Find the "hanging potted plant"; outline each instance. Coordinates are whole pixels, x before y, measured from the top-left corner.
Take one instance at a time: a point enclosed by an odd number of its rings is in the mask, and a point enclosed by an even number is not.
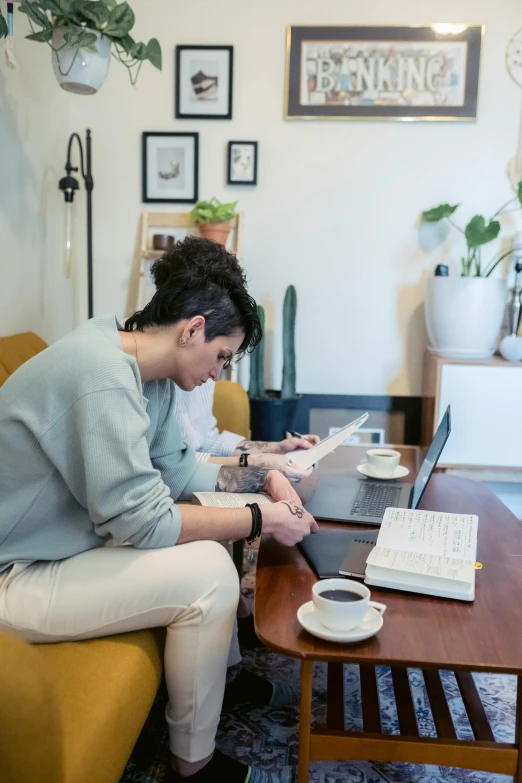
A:
[[[194,223],[198,225],[201,236],[219,243],[225,245],[231,229],[231,222],[236,215],[236,207],[238,202],[228,203],[222,203],[214,197],[209,201],[198,201],[195,205],[191,212],[191,217]]]
[[[27,39],[48,44],[52,50],[53,69],[60,86],[67,91],[86,95],[96,93],[103,84],[107,75],[112,55],[128,69],[131,85],[135,84],[143,62],[147,60],[160,70],[163,64],[160,43],[154,37],[147,44],[136,42],[130,34],[135,22],[135,15],[127,2],[118,3],[114,0],[22,0],[19,9],[27,15],[31,29]],[[7,33],[0,19],[0,38]]]
[[[295,337],[295,328],[297,305],[296,288],[291,285],[286,290],[283,307],[283,374],[281,391],[265,390],[264,381],[264,337],[252,354],[250,360],[250,381],[249,390],[251,417],[251,432],[253,440],[272,441],[279,441],[285,438],[287,431],[295,429],[299,401],[302,397],[296,394]],[[263,330],[265,321],[263,307],[258,305],[258,312]]]
[[[500,235],[501,227],[498,217],[514,202],[522,203],[522,182],[518,182],[517,195],[504,205],[488,221],[481,215],[475,215],[463,229],[453,222],[452,217],[459,205],[442,204],[434,208],[422,212],[421,220],[426,223],[434,223],[444,220],[461,233],[466,243],[466,253],[461,259],[461,277],[437,276],[427,279],[425,306],[426,326],[432,350],[443,355],[458,358],[487,358],[494,353],[506,306],[507,284],[505,279],[492,275],[502,261],[520,248],[512,246],[509,250],[497,254],[484,263],[482,257],[482,248]]]

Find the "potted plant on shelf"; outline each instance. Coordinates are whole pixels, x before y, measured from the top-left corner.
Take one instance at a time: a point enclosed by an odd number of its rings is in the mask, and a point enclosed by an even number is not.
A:
[[[294,429],[300,397],[296,393],[295,340],[295,328],[297,305],[296,288],[292,285],[286,289],[283,307],[283,374],[281,391],[265,390],[264,381],[264,337],[252,354],[250,360],[250,380],[249,391],[251,414],[251,431],[253,440],[278,441],[284,438],[287,431]],[[265,321],[263,307],[258,305],[258,313],[264,330]]]
[[[209,201],[198,201],[195,205],[191,212],[191,217],[194,223],[198,225],[201,236],[219,243],[225,245],[231,229],[231,222],[236,215],[236,207],[238,202],[228,203],[222,203],[214,197]]]
[[[162,54],[159,42],[153,37],[147,44],[136,42],[130,34],[135,22],[135,15],[127,2],[118,3],[114,0],[22,0],[19,9],[27,15],[31,29],[27,39],[48,44],[52,50],[53,69],[60,86],[67,91],[82,94],[95,94],[103,84],[109,69],[111,54],[128,69],[131,85],[135,84],[143,62],[147,60],[161,71],[162,65]],[[0,19],[0,38],[7,34],[6,28]]]
[[[456,278],[449,276],[435,276],[427,280],[425,307],[426,325],[432,351],[456,358],[487,358],[494,353],[506,306],[507,286],[505,279],[493,275],[503,260],[519,249],[513,245],[509,249],[498,253],[484,263],[482,256],[482,247],[498,238],[502,227],[498,219],[514,201],[522,206],[522,182],[518,182],[517,195],[504,205],[487,221],[482,215],[474,215],[464,229],[454,223],[452,217],[459,205],[443,204],[422,212],[421,220],[425,223],[447,222],[462,235],[466,243],[466,252],[461,259],[461,276]]]

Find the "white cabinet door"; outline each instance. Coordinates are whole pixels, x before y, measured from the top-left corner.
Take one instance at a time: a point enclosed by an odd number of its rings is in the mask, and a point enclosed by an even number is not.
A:
[[[438,418],[439,422],[449,403],[452,411],[452,431],[440,461],[440,465],[456,465],[510,467],[522,467],[522,363],[511,366],[489,366],[458,364],[445,364],[442,366]]]

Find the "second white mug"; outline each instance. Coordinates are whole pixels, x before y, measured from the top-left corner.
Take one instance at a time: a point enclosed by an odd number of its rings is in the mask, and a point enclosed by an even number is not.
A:
[[[401,456],[399,452],[391,449],[383,449],[375,448],[367,451],[367,462],[375,475],[383,478],[392,476],[396,469],[399,465]]]

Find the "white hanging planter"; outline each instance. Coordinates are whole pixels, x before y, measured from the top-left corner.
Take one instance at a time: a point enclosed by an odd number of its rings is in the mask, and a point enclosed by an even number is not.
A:
[[[494,353],[504,314],[507,296],[507,280],[497,278],[443,277],[434,277],[427,280],[425,308],[426,325],[432,351],[453,358],[473,358],[480,359],[490,357]]]
[[[53,54],[52,52],[53,69],[58,82],[63,89],[77,94],[88,95],[94,94],[102,87],[109,69],[111,57],[111,38],[100,36],[95,45],[96,52],[83,48],[70,47],[65,42],[64,38],[67,28],[61,27],[54,30],[52,40]]]

